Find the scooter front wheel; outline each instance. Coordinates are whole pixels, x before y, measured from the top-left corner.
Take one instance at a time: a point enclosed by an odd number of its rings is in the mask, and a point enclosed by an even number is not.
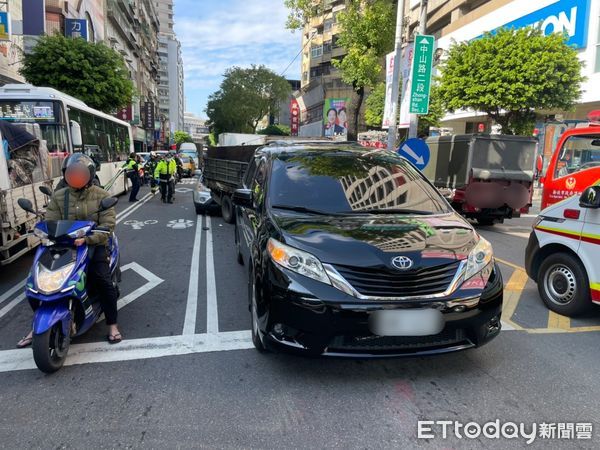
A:
[[[42,371],[46,373],[51,373],[55,372],[61,368],[65,362],[70,344],[70,336],[65,336],[62,329],[62,323],[58,322],[45,332],[40,334],[34,334],[32,344],[33,356],[37,367]]]

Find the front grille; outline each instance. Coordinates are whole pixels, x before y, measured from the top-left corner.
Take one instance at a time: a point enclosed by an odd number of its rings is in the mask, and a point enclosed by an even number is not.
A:
[[[466,338],[464,330],[460,329],[445,329],[440,333],[435,335],[425,336],[378,336],[374,335],[360,336],[337,336],[333,338],[328,347],[326,352],[358,352],[377,353],[411,351],[416,351],[428,349],[440,349],[454,346],[458,344],[473,344]]]
[[[384,268],[364,268],[335,265],[336,270],[362,295],[378,297],[416,297],[442,293],[448,288],[460,265],[460,260],[448,264],[402,272]]]

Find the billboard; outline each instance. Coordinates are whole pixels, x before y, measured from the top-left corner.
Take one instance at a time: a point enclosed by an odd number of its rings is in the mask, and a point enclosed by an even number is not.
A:
[[[392,106],[393,75],[394,69],[394,62],[395,52],[392,52],[386,55],[386,87],[385,104],[384,108],[382,128],[384,129],[388,129],[393,119]]]
[[[348,127],[347,110],[347,106],[350,100],[349,98],[329,98],[324,100],[323,119],[323,136],[347,136]]]
[[[22,0],[23,24],[23,35],[38,36],[46,33],[45,23],[45,0]]]
[[[0,41],[10,41],[11,35],[11,23],[10,14],[7,12],[0,12]]]

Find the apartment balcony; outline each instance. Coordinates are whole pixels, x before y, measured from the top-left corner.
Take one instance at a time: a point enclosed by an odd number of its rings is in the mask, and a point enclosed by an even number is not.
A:
[[[135,18],[135,12],[133,6],[133,0],[118,0],[118,5],[121,10],[125,15],[130,22],[133,22]]]

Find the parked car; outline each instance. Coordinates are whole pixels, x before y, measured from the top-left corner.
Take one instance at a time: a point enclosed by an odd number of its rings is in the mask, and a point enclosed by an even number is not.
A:
[[[182,176],[191,177],[194,172],[196,169],[196,165],[193,158],[189,156],[181,154],[178,155],[178,156],[182,164]]]
[[[586,188],[581,196],[574,196],[548,207],[541,212],[536,221],[529,239],[525,258],[527,274],[537,283],[540,296],[548,308],[562,315],[573,316],[582,314],[588,311],[594,303],[600,304],[600,215],[600,186],[596,185]]]
[[[376,356],[428,354],[456,351],[482,345],[498,335],[503,294],[502,278],[494,262],[491,244],[479,235],[467,221],[453,210],[451,206],[415,167],[397,154],[381,150],[371,151],[356,144],[291,144],[275,143],[259,149],[250,161],[240,189],[232,197],[236,210],[235,237],[239,261],[248,269],[248,300],[251,313],[252,339],[257,350],[284,349],[318,355],[349,356]]]
[[[204,184],[202,173],[199,169],[194,172],[194,176],[196,179],[196,183],[193,192],[193,199],[195,210],[197,214],[204,214],[213,210],[218,210],[218,206],[212,197],[210,189]]]

